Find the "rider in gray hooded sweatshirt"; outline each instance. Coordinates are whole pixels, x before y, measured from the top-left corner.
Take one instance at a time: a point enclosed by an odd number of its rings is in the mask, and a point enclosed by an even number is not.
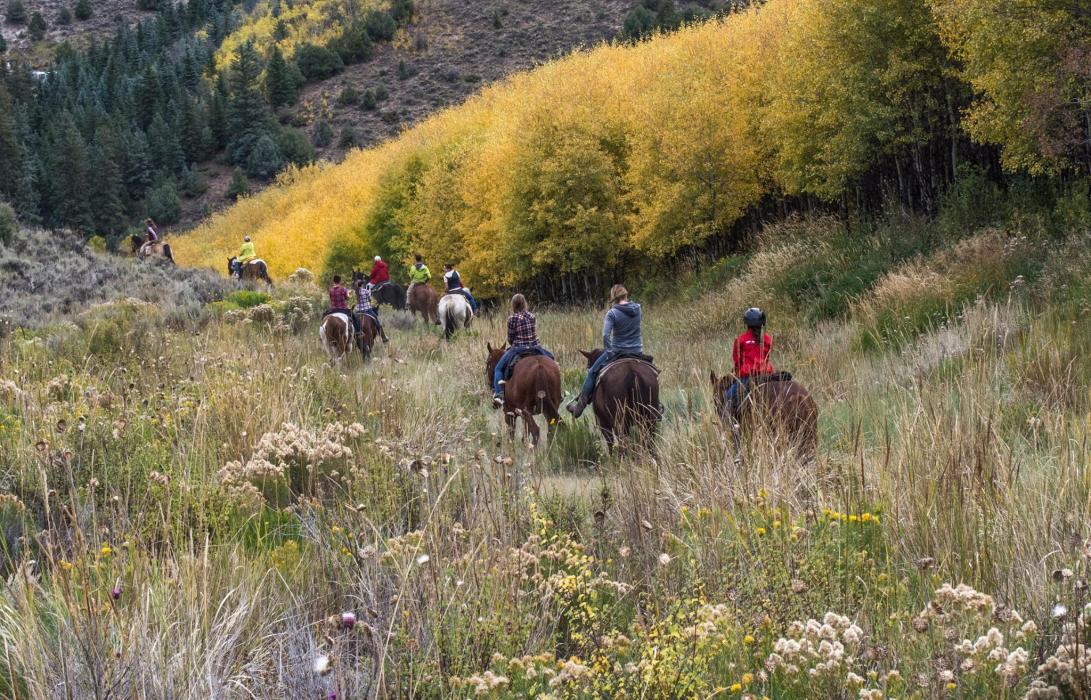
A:
[[[575,417],[579,417],[590,401],[598,375],[604,365],[620,356],[629,355],[640,355],[643,351],[641,327],[642,313],[640,305],[630,301],[628,291],[621,285],[615,285],[611,290],[612,307],[605,316],[603,330],[603,343],[604,351],[590,367],[579,396],[567,405],[567,410]]]

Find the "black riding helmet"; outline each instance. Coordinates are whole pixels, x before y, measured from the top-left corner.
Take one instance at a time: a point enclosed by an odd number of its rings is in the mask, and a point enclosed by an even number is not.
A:
[[[743,321],[747,328],[762,328],[766,323],[766,314],[759,308],[753,307],[746,310],[743,315]]]

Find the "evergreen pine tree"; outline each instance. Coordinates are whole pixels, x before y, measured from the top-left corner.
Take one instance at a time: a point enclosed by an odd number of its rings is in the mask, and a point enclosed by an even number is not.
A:
[[[35,41],[39,41],[44,40],[48,26],[44,18],[40,12],[34,12],[28,26],[28,32],[31,39]]]
[[[148,142],[143,132],[137,131],[130,133],[125,140],[126,157],[125,178],[126,187],[131,200],[138,200],[143,198],[153,179],[152,165]]]
[[[208,121],[213,140],[214,147],[218,150],[226,147],[228,136],[228,105],[229,99],[227,83],[223,75],[218,73],[209,101]]]
[[[159,80],[153,66],[149,64],[145,69],[142,77],[137,87],[135,95],[137,121],[143,129],[148,130],[154,118],[159,112],[161,93]]]
[[[7,49],[7,43],[5,38],[0,33],[0,54],[6,53]]]
[[[124,228],[126,217],[124,197],[124,183],[121,170],[117,162],[100,143],[95,143],[90,150],[90,163],[91,171],[94,175],[91,181],[92,190],[91,195],[92,216],[96,233],[117,234]]]
[[[274,108],[290,105],[295,102],[298,91],[298,84],[292,69],[279,47],[274,46],[271,52],[265,75],[265,91],[270,105]],[[294,72],[298,73],[297,67]]]
[[[154,118],[148,130],[147,135],[153,167],[153,172],[171,176],[181,171],[185,164],[185,158],[179,140],[177,131],[172,125],[168,124],[162,113],[157,113]]]
[[[267,135],[272,129],[272,120],[268,107],[260,90],[259,78],[262,70],[261,59],[252,42],[246,42],[238,50],[233,61],[229,78],[230,92],[227,120],[230,137],[227,147],[229,160],[237,165],[246,163],[255,144],[263,135]]]
[[[242,168],[236,168],[226,193],[227,197],[232,200],[236,200],[250,193],[250,189],[249,182],[245,173]]]
[[[74,14],[77,20],[85,21],[91,18],[93,13],[92,7],[89,0],[78,0],[78,1],[74,9]]]
[[[204,114],[196,100],[182,95],[183,107],[181,111],[178,132],[179,141],[187,164],[203,161],[208,154],[208,145],[205,139],[207,128]]]
[[[91,170],[90,171],[86,144],[71,114],[66,112],[61,118],[58,127],[51,166],[51,182],[54,195],[53,215],[57,223],[87,234],[93,230],[94,222],[90,201]]]
[[[0,163],[5,164],[0,170],[0,199],[4,199],[11,203],[23,218],[31,219],[36,215],[37,199],[33,187],[33,178],[30,166],[29,154],[15,119],[14,104],[4,84],[0,80]]]
[[[56,19],[56,24],[60,26],[66,26],[72,24],[72,14],[67,7],[62,7],[58,12]]]

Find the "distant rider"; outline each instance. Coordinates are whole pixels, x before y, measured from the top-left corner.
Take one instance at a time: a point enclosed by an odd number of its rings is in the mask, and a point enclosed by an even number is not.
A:
[[[736,338],[733,345],[732,355],[736,380],[726,392],[726,409],[737,425],[740,405],[747,394],[752,377],[775,374],[775,369],[768,359],[772,349],[772,337],[763,332],[766,321],[766,315],[760,308],[752,307],[744,312],[742,319],[747,330]]]
[[[444,266],[444,278],[446,285],[446,294],[461,294],[467,299],[474,313],[478,312],[479,307],[478,303],[466,288],[463,287],[460,275],[455,269],[453,263],[447,262]]]
[[[154,221],[150,218],[144,219],[145,231],[145,242],[142,244],[139,252],[141,256],[147,256],[151,251],[152,246],[159,242],[158,228]]]
[[[498,407],[503,406],[503,393],[508,366],[520,354],[531,352],[555,359],[552,353],[541,346],[536,329],[536,318],[528,309],[527,301],[523,294],[515,294],[511,300],[512,315],[508,318],[507,329],[507,349],[496,365],[493,378],[494,404]]]
[[[604,318],[603,333],[603,341],[604,351],[596,361],[591,365],[578,397],[567,405],[566,409],[575,417],[580,417],[591,399],[599,373],[604,366],[613,360],[623,356],[631,355],[638,356],[643,354],[642,334],[641,330],[642,312],[640,305],[630,300],[628,290],[618,283],[612,287],[610,294],[612,306]]]
[[[362,279],[355,283],[355,290],[356,304],[354,308],[354,316],[356,316],[359,325],[359,314],[368,314],[374,321],[379,330],[381,338],[384,343],[389,342],[383,326],[379,319],[379,310],[372,300],[372,293],[373,285],[365,283]]]
[[[249,236],[245,236],[236,261],[236,276],[241,277],[243,268],[253,260],[257,259],[256,250],[254,245]]]
[[[369,280],[372,288],[376,288],[385,283],[390,282],[390,277],[388,265],[380,256],[375,255],[373,266],[369,275]]]
[[[324,315],[324,317],[334,313],[342,313],[349,317],[354,328],[354,332],[358,334],[360,329],[358,320],[355,315],[351,312],[349,302],[349,292],[341,283],[341,276],[336,274],[333,278],[333,285],[329,288],[330,307]]]
[[[406,300],[408,305],[412,297],[413,289],[420,284],[427,284],[431,278],[431,274],[427,266],[424,264],[422,255],[416,253],[415,258],[415,262],[411,267],[409,271],[410,284],[407,290],[407,296]]]

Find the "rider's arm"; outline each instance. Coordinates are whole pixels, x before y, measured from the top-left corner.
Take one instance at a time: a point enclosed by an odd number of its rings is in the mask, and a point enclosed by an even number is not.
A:
[[[604,350],[610,350],[614,321],[612,309],[605,316],[603,328],[603,346]]]
[[[732,354],[735,371],[737,374],[740,370],[742,361],[742,349],[740,339],[736,338],[734,342]]]
[[[507,327],[507,342],[509,346],[514,345],[515,339],[515,329],[516,325],[515,316],[509,316]]]

